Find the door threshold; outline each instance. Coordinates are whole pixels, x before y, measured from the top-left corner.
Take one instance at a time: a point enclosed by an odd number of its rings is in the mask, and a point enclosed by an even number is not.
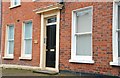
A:
[[[35,70],[32,72],[36,73],[38,73],[45,74],[54,75],[58,74],[58,72],[49,70]]]

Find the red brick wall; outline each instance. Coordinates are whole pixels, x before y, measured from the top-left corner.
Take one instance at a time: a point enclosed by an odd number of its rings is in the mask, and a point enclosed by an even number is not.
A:
[[[54,3],[47,2],[43,3],[35,2],[23,2],[21,5],[21,6],[11,9],[9,9],[10,5],[10,3],[8,2],[3,2],[2,9],[3,13],[2,11],[2,27],[3,25],[2,30],[2,54],[4,57],[5,43],[5,39],[6,25],[11,24],[15,24],[15,37],[14,42],[15,40],[14,45],[14,59],[12,60],[3,60],[3,63],[11,64],[15,64],[26,65],[39,66],[40,62],[39,64],[40,60],[40,27],[41,23],[40,22],[41,18],[39,14],[37,14],[34,12],[32,11],[35,10],[37,8],[47,6],[52,4]],[[32,48],[33,46],[32,55],[32,59],[31,61],[25,60],[19,60],[19,58],[21,54],[21,46],[22,26],[23,21],[25,21],[26,20],[32,20],[33,24],[33,41],[32,41],[33,43]],[[34,40],[38,40],[38,44],[34,44]],[[17,20],[20,20],[18,23]]]
[[[65,7],[61,11],[60,30],[60,70],[68,70],[80,72],[98,73],[102,74],[113,75],[118,75],[120,70],[119,67],[114,67],[110,66],[109,62],[112,61],[112,8],[113,5],[111,1],[111,3],[99,3],[96,2],[92,3],[65,3]],[[2,21],[2,44],[2,54],[4,57],[5,41],[5,28],[7,24],[15,23],[15,40],[14,59],[12,60],[3,60],[3,63],[12,64],[28,65],[35,66],[39,66],[40,60],[40,19],[40,15],[33,12],[33,10],[39,7],[42,7],[47,6],[54,3],[40,3],[36,2],[22,3],[23,4],[19,7],[13,8],[14,9],[9,9],[10,4],[8,2],[4,2],[2,6],[2,16],[3,20]],[[89,6],[93,6],[93,35],[92,33],[93,40],[93,60],[96,62],[93,64],[87,64],[73,63],[69,63],[70,56],[71,52],[71,30],[72,14],[72,10],[78,9],[80,8],[87,7]],[[19,60],[20,55],[21,51],[21,38],[22,26],[22,22],[26,20],[30,20],[31,18],[33,21],[33,44],[32,59],[31,61],[23,60]],[[34,44],[34,40],[38,40],[38,44]],[[17,20],[20,20],[20,22],[17,22]]]
[[[118,75],[120,70],[119,67],[113,67],[109,64],[112,60],[112,12],[113,6],[112,2],[110,3],[104,3],[106,2],[100,3],[95,2],[91,3],[81,3],[77,2],[79,3],[65,3],[65,9],[66,10],[62,11],[61,19],[60,36],[60,69],[63,70],[70,70],[80,72],[87,72],[92,73],[92,72],[96,73],[105,74],[114,75]],[[71,54],[71,33],[72,11],[73,10],[85,7],[89,7],[87,6],[93,6],[93,35],[92,33],[93,40],[92,45],[93,43],[93,60],[96,62],[93,64],[86,64],[74,63],[70,63],[69,61]]]

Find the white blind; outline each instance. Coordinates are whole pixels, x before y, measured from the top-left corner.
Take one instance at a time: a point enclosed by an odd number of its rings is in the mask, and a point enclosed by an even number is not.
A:
[[[88,13],[87,13],[83,15],[77,16],[77,22],[76,33],[90,32],[91,32],[91,25],[92,21],[91,18],[92,18],[92,14],[90,12],[89,14],[90,11],[91,10],[87,11]],[[78,12],[82,14],[82,10],[81,12]]]
[[[86,32],[92,32],[92,27],[91,29],[92,25],[91,27],[92,23],[92,9],[86,9],[86,10],[78,12],[76,16],[76,21],[77,19],[76,24],[76,33],[80,33],[78,34],[76,34],[76,55],[83,56],[91,56],[92,44],[92,37],[91,33],[87,34]]]
[[[90,34],[88,35],[81,35],[80,37],[80,35],[76,37],[76,42],[77,50],[76,55],[87,56],[91,56],[91,35]]]

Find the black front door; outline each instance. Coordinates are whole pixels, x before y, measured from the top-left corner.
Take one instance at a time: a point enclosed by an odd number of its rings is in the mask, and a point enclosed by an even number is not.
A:
[[[50,67],[55,68],[56,54],[56,25],[48,25],[50,26],[46,26],[46,39],[47,37],[46,42],[46,67]]]

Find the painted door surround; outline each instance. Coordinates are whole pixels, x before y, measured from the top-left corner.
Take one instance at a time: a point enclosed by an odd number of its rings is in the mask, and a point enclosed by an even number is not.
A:
[[[59,31],[60,17],[60,10],[57,9],[57,10],[48,11],[48,12],[41,13],[41,40],[40,55],[40,68],[43,70],[49,70],[59,72]],[[56,26],[56,46],[55,50],[56,48],[55,61],[55,67],[54,68],[50,67],[46,67],[46,42],[45,44],[46,38],[46,31],[47,33],[46,28],[47,23],[46,22],[47,18],[54,17],[52,16],[56,17],[56,22],[52,24],[55,24]]]

